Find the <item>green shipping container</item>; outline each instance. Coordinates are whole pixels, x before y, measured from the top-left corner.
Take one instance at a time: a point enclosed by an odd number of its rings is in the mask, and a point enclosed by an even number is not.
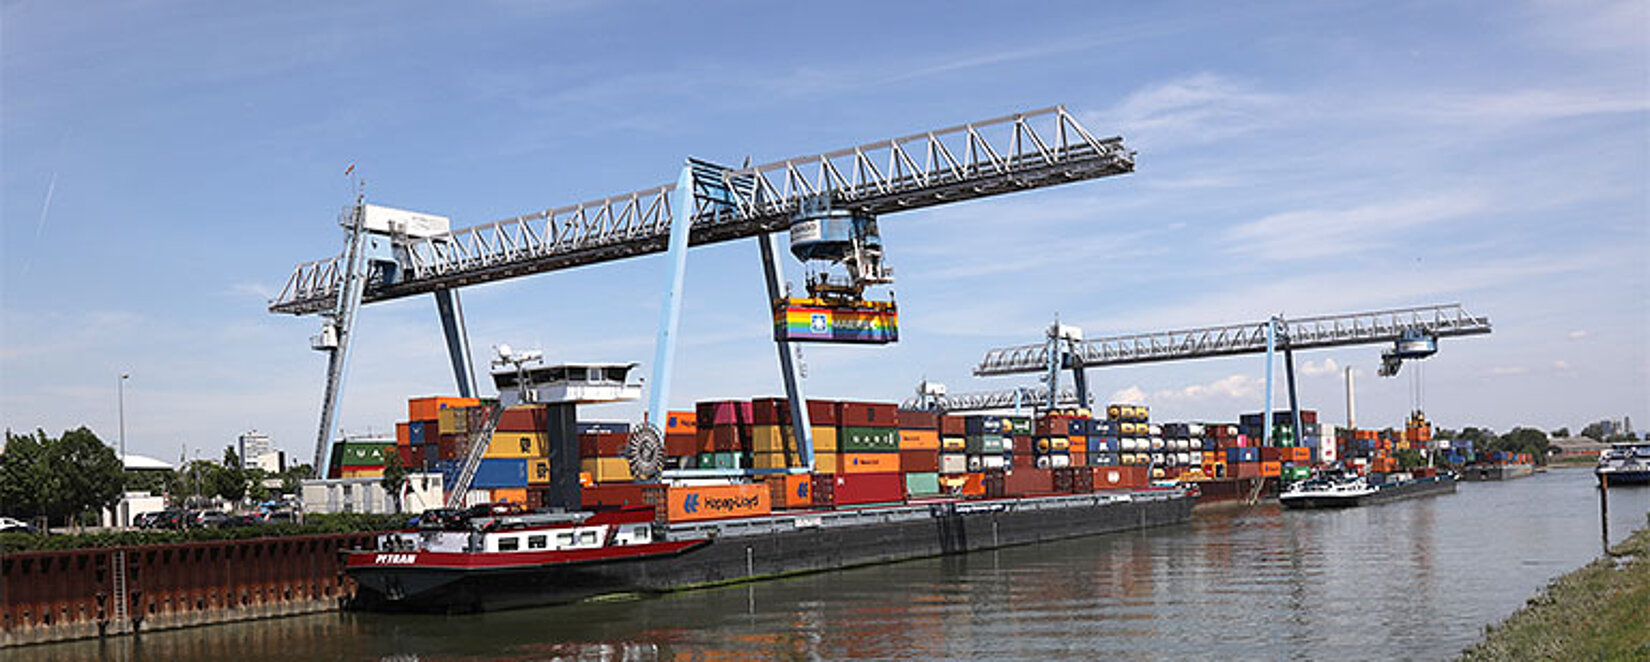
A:
[[[372,466],[385,464],[387,455],[395,453],[393,444],[388,445],[382,444],[345,443],[339,445],[338,461],[340,466]]]
[[[1305,466],[1296,466],[1290,465],[1282,468],[1282,477],[1287,480],[1304,480],[1310,477],[1310,468]]]
[[[899,447],[899,430],[895,428],[843,427],[839,433],[838,446],[842,452],[874,452],[897,451]]]
[[[905,479],[906,493],[912,496],[930,496],[939,494],[938,473],[908,473],[904,474]]]
[[[994,434],[987,434],[983,435],[972,435],[965,438],[965,451],[970,454],[982,454],[1001,453],[1003,446],[1003,436]]]
[[[1009,430],[1011,435],[1029,435],[1033,434],[1033,428],[1032,419],[1028,417],[1004,417],[1005,429]]]

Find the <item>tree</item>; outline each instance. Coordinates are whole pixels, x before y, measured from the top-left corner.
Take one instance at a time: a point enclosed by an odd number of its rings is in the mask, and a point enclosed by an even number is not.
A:
[[[1537,429],[1521,427],[1516,427],[1500,438],[1499,450],[1512,453],[1523,453],[1531,455],[1533,460],[1539,464],[1544,464],[1550,445],[1547,434]]]
[[[240,460],[232,448],[225,448],[223,463],[212,472],[211,483],[211,494],[221,497],[230,502],[239,502],[247,493],[246,472],[242,469]]]
[[[271,490],[262,484],[270,476],[263,469],[256,467],[245,469],[244,473],[247,485],[246,497],[256,504],[260,504],[270,499],[272,495]]]
[[[1562,427],[1551,432],[1550,436],[1554,438],[1569,438],[1571,435],[1568,427]]]
[[[52,492],[51,481],[44,458],[49,440],[42,429],[34,435],[14,435],[7,429],[6,435],[7,444],[4,451],[0,453],[0,514],[25,518],[39,517],[47,514],[46,499]]]
[[[282,492],[286,494],[301,494],[301,481],[314,478],[314,467],[308,464],[299,464],[288,468],[279,475],[282,480]]]
[[[399,452],[390,447],[386,452],[384,474],[380,482],[381,487],[389,494],[396,514],[401,512],[401,492],[407,483],[407,477],[408,471],[401,461]]]
[[[46,446],[45,460],[52,477],[53,494],[46,495],[50,505],[48,514],[67,518],[87,511],[112,507],[120,501],[123,489],[124,468],[119,457],[90,430],[83,426],[64,433],[60,439]]]
[[[1427,462],[1425,456],[1421,451],[1413,449],[1407,449],[1396,452],[1396,458],[1400,467],[1404,469],[1409,469],[1426,466]]]
[[[1593,422],[1582,429],[1581,436],[1593,439],[1599,441],[1603,441],[1607,436],[1604,431],[1604,422]]]

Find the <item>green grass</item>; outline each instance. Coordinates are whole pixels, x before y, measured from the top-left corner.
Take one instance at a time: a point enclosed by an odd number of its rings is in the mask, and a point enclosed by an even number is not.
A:
[[[1486,628],[1486,639],[1463,652],[1459,660],[1476,662],[1493,660],[1638,661],[1650,660],[1650,528],[1645,528],[1611,549],[1609,555],[1559,578],[1502,623]]]

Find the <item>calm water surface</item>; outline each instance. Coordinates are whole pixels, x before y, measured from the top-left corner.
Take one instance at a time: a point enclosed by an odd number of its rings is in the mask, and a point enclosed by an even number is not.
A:
[[[646,599],[455,617],[333,614],[144,635],[140,642],[80,643],[10,651],[27,659],[234,660],[290,659],[323,660],[707,659],[1200,659],[1447,659],[1478,639],[1485,625],[1506,617],[1548,581],[1600,555],[1599,499],[1590,470],[1566,469],[1508,482],[1462,484],[1457,494],[1336,512],[1285,512],[1273,505],[1200,514],[1188,525],[816,575]],[[1616,488],[1610,493],[1611,539],[1616,542],[1647,522],[1650,488]]]

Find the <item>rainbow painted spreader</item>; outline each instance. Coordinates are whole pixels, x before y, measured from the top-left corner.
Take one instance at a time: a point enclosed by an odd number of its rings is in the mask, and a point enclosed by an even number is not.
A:
[[[774,307],[774,331],[776,341],[795,341],[878,344],[892,343],[898,341],[898,312],[894,302],[861,301],[850,303],[838,303],[819,298],[779,299]]]

